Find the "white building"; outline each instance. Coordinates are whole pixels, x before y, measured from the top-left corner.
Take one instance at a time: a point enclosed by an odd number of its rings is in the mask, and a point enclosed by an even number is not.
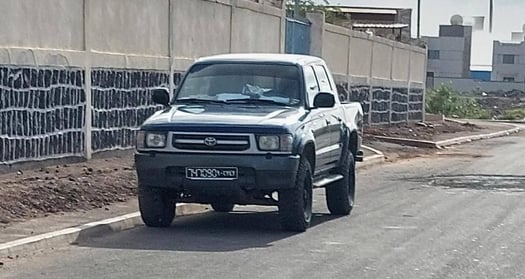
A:
[[[460,25],[440,25],[439,37],[429,37],[425,36],[421,38],[428,44],[428,56],[427,77],[466,78],[470,78],[471,51],[472,39],[472,27]]]
[[[496,81],[521,82],[525,82],[525,41],[518,43],[503,43],[499,41],[494,41],[493,52],[493,68],[491,78],[491,80]]]

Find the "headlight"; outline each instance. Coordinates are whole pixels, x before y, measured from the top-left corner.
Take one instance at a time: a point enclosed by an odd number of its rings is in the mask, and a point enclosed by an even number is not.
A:
[[[166,147],[167,134],[166,133],[156,132],[138,131],[136,139],[136,148],[140,150],[140,149],[151,148],[162,148]]]
[[[258,137],[258,144],[259,150],[264,151],[271,151],[290,152],[292,151],[293,143],[293,135],[262,135]]]
[[[166,145],[166,134],[164,133],[147,133],[146,136],[146,146],[152,148],[164,148]]]
[[[280,141],[279,136],[259,136],[258,143],[258,144],[260,150],[273,151],[278,151],[280,147]]]

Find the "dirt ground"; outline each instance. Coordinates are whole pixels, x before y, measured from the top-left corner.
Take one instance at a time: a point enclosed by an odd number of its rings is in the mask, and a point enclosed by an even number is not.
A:
[[[84,163],[51,166],[25,171],[21,171],[0,175],[0,227],[5,227],[12,223],[64,212],[80,212],[97,208],[105,208],[114,203],[127,201],[136,196],[136,174],[133,164],[132,154],[106,159],[95,159]],[[380,142],[373,139],[373,135],[413,138],[431,140],[442,137],[450,138],[467,134],[485,132],[497,129],[473,124],[461,124],[450,122],[424,124],[427,126],[415,124],[406,124],[389,127],[383,127],[375,126],[366,128],[364,143],[385,153],[388,161],[417,157],[435,153],[437,150],[404,146]]]
[[[97,159],[82,163],[44,167],[43,168],[0,175],[0,226],[28,219],[46,216],[53,213],[87,210],[97,208],[102,208],[116,202],[126,201],[136,195],[136,176],[131,155],[107,159]]]
[[[400,138],[405,138],[421,140],[437,141],[446,139],[456,137],[480,133],[487,133],[502,130],[501,125],[481,124],[474,124],[469,122],[461,123],[446,121],[432,122],[400,124],[388,126],[376,126],[366,127],[364,132],[365,138],[371,140],[375,138],[375,136],[382,136]]]

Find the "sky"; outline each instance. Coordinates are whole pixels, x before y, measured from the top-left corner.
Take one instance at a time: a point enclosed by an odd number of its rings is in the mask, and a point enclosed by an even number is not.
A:
[[[511,37],[511,32],[518,32],[522,31],[522,27],[525,23],[525,0],[494,0],[494,18],[493,33],[491,34],[487,31],[477,31],[473,33],[471,68],[475,70],[478,69],[487,69],[492,63],[492,52],[493,40],[510,41]],[[450,17],[456,14],[459,14],[465,17],[474,16],[485,16],[485,29],[488,31],[489,0],[421,0],[421,36],[437,36],[439,31],[439,24],[450,24]],[[335,5],[378,7],[405,8],[413,8],[412,31],[413,38],[417,35],[416,29],[417,21],[417,0],[329,0],[330,4]]]

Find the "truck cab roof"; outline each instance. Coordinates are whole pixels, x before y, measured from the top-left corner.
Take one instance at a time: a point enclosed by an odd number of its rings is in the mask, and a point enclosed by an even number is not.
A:
[[[227,54],[204,57],[197,60],[197,63],[208,63],[241,62],[278,63],[293,64],[303,66],[316,63],[321,64],[325,64],[325,62],[320,58],[312,56],[304,55],[285,54],[271,53],[239,53],[237,54]]]

